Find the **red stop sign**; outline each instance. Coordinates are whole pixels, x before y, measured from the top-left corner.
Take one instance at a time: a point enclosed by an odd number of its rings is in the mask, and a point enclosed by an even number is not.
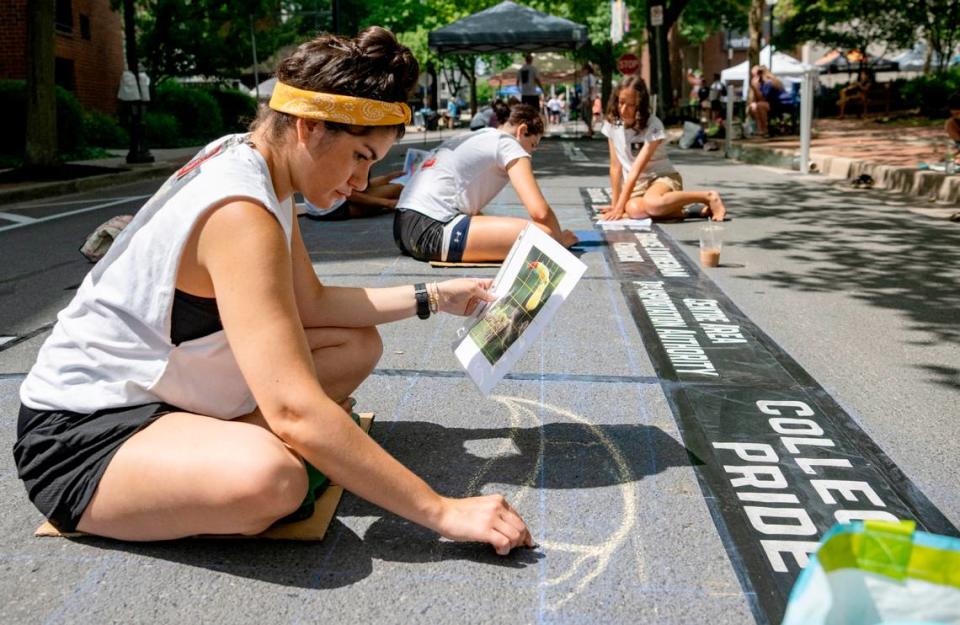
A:
[[[617,62],[617,67],[620,72],[625,75],[635,74],[638,70],[640,65],[640,60],[636,55],[629,53],[620,56]]]

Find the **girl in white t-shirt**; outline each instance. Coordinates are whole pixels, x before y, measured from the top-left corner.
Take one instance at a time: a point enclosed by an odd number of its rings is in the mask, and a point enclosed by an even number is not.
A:
[[[14,460],[31,500],[58,528],[127,540],[161,540],[201,534],[255,534],[304,510],[309,517],[323,475],[363,498],[453,540],[489,542],[501,554],[533,542],[524,522],[501,496],[443,498],[386,452],[351,420],[349,396],[375,367],[383,348],[376,326],[416,315],[424,319],[437,311],[468,315],[479,300],[491,301],[490,281],[466,279],[384,288],[345,288],[319,283],[288,199],[297,191],[316,205],[327,206],[366,186],[370,166],[383,158],[411,121],[406,97],[418,80],[418,63],[388,30],[372,26],[353,39],[325,34],[305,43],[277,66],[277,85],[249,135],[233,135],[214,142],[169,179],[142,209],[86,278],[43,346],[22,387]]]
[[[613,205],[601,208],[601,220],[613,220],[628,218],[679,219],[696,216],[709,217],[717,221],[723,221],[726,210],[719,194],[714,191],[684,191],[682,178],[670,162],[664,144],[666,133],[663,124],[650,110],[650,98],[644,80],[638,76],[630,76],[615,89],[601,133],[608,137],[610,160],[610,175]],[[693,204],[703,204],[702,208],[684,208]]]
[[[543,117],[530,105],[513,105],[507,122],[495,129],[489,128],[451,139],[442,144],[414,175],[405,187],[398,201],[394,222],[394,238],[401,251],[421,261],[472,262],[503,260],[521,231],[532,222],[568,248],[578,240],[570,230],[562,230],[553,211],[543,196],[533,174],[531,153],[537,148],[544,132]],[[506,216],[482,215],[481,211],[501,192],[508,182],[512,184],[531,220]]]

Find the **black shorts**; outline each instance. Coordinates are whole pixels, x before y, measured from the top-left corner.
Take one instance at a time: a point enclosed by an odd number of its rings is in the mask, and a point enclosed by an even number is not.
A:
[[[432,261],[461,262],[465,248],[471,219],[468,215],[459,215],[447,222],[439,221],[413,210],[397,209],[395,213],[393,231],[396,244],[403,253],[411,256],[420,261]]]
[[[322,214],[316,214],[308,212],[304,214],[309,219],[321,221],[340,221],[350,219],[350,202],[346,201],[333,210]]]
[[[138,432],[163,415],[181,410],[164,402],[142,405],[101,410],[88,414],[65,411],[40,411],[21,405],[17,427],[17,440],[13,448],[14,457],[20,479],[24,482],[30,500],[53,525],[63,532],[75,531],[77,524],[93,496],[109,463],[121,445]]]

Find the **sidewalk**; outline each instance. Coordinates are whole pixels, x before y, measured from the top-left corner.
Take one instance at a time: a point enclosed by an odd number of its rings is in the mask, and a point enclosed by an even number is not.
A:
[[[941,172],[918,168],[923,163],[942,165],[947,143],[941,124],[911,125],[903,122],[879,123],[874,119],[815,119],[810,155],[817,171],[834,178],[855,179],[866,173],[874,179],[876,187],[895,191],[946,204],[960,204],[960,175],[948,176]],[[730,156],[744,162],[799,169],[800,139],[798,135],[767,139],[746,139],[733,142]]]
[[[186,148],[150,149],[155,159],[155,163],[132,165],[126,163],[127,150],[110,150],[111,157],[99,159],[68,161],[73,165],[85,165],[104,168],[104,173],[67,180],[48,182],[28,182],[8,184],[0,184],[0,205],[86,191],[155,178],[169,176],[194,156],[202,146],[195,146]],[[408,126],[405,137],[397,143],[406,145],[444,140],[469,131],[465,128],[418,131],[412,126]],[[121,170],[111,172],[110,169]]]
[[[70,164],[104,167],[106,173],[65,180],[46,182],[28,182],[0,185],[0,205],[102,188],[170,175],[190,159],[198,151],[198,147],[166,149],[151,149],[156,162],[148,164],[130,165],[126,163],[126,150],[111,150],[112,156],[108,158],[76,161],[70,161]],[[120,169],[109,173],[110,169]]]

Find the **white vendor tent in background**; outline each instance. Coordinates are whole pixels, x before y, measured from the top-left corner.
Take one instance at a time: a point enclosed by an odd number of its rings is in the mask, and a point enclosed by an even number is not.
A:
[[[275,86],[277,82],[277,78],[273,77],[261,82],[258,86],[251,90],[251,94],[255,97],[259,92],[259,98],[261,101],[270,99]]]
[[[806,69],[816,70],[815,66],[806,66],[798,60],[784,53],[774,51],[772,63],[769,69],[779,78],[793,78],[800,79]],[[721,72],[721,80],[726,83],[733,81],[748,82],[749,62],[745,61],[737,65],[726,69]],[[760,64],[767,65],[770,58],[770,46],[765,46],[760,53]]]

